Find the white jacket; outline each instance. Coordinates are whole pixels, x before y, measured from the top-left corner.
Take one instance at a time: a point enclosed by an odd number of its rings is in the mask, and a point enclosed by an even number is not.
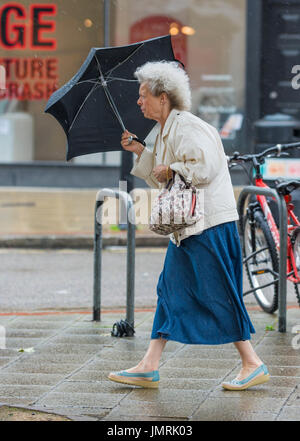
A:
[[[170,235],[172,242],[179,246],[180,241],[192,235],[199,234],[205,229],[227,222],[237,220],[238,216],[234,194],[225,154],[220,136],[215,128],[189,112],[173,109],[167,119],[162,132],[157,134],[153,152],[145,148],[141,156],[137,158],[131,172],[135,176],[145,180],[151,188],[161,188],[166,184],[160,184],[153,175],[152,171],[155,166],[161,164],[169,165],[171,169],[179,173],[185,178],[192,174],[192,183],[198,188],[204,189],[204,220]]]

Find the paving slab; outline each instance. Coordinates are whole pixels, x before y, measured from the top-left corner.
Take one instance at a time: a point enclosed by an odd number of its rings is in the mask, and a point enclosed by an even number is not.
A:
[[[6,327],[6,337],[7,339],[18,338],[18,339],[23,338],[37,338],[39,339],[51,336],[55,334],[57,330],[42,330],[38,328],[39,329],[20,329],[16,328]]]
[[[207,358],[213,360],[221,360],[219,359],[226,360],[226,359],[233,360],[238,360],[240,359],[236,349],[232,346],[228,347],[228,349],[221,349],[217,347],[211,348],[206,348],[205,346],[201,347],[193,347],[186,345],[187,346],[177,353],[176,354],[176,359],[187,358],[192,359]]]
[[[163,376],[175,378],[212,379],[223,379],[229,370],[220,366],[217,368],[181,368],[165,367],[163,366],[160,370],[160,374]]]
[[[257,398],[249,397],[245,394],[244,396],[228,398],[222,398],[218,397],[214,398],[208,398],[201,404],[199,408],[194,414],[191,420],[200,420],[204,417],[208,417],[222,421],[225,416],[226,420],[230,417],[236,420],[236,415],[240,413],[248,414],[249,413],[271,413],[276,415],[280,410],[285,400],[284,398],[279,399],[277,398]]]
[[[268,315],[251,309],[249,313],[254,323],[260,322],[257,334],[252,343],[268,366],[271,374],[270,382],[239,392],[224,391],[220,383],[225,379],[232,379],[239,371],[241,366],[238,354],[233,344],[215,345],[187,345],[171,341],[167,343],[160,365],[161,382],[158,390],[144,389],[110,382],[107,378],[109,371],[129,368],[140,360],[148,347],[154,312],[136,312],[136,333],[134,337],[115,338],[110,335],[111,323],[121,316],[116,313],[109,313],[101,323],[91,322],[91,315],[54,316],[14,317],[6,321],[14,346],[0,351],[0,404],[28,407],[62,415],[73,420],[132,421],[199,421],[212,420],[255,421],[292,420],[300,407],[299,389],[300,381],[300,350],[293,349],[292,342],[293,335],[290,330],[286,334],[265,330],[265,323],[274,323],[274,316],[271,321]],[[18,353],[21,341],[31,342],[34,353]],[[293,315],[297,321],[299,312]]]
[[[229,409],[218,409],[212,408],[203,408],[201,412],[197,413],[198,414],[189,421],[276,421],[276,413],[264,412],[257,413],[253,412],[247,412],[235,411],[233,412]]]
[[[148,348],[149,344],[149,336],[148,338],[142,339],[141,338],[137,339],[122,339],[122,341],[113,341],[114,344],[115,342],[114,348],[118,350],[125,350],[134,352],[135,350],[144,351]],[[176,351],[185,345],[176,342],[172,342],[168,341],[166,345],[164,351],[164,352],[168,353],[172,353]]]
[[[125,350],[123,351],[117,350],[110,348],[104,348],[100,353],[96,355],[97,359],[104,361],[109,361],[111,364],[111,360],[115,360],[122,361],[128,364],[128,362],[132,364],[133,363],[138,362],[141,360],[145,353],[145,351],[141,351],[129,352]],[[168,359],[168,353],[163,353],[161,359],[162,363]]]
[[[72,377],[69,381],[65,381],[60,384],[55,388],[55,392],[64,393],[62,392],[71,393],[97,393],[99,394],[104,393],[108,393],[114,395],[121,395],[119,394],[127,395],[131,393],[131,388],[125,385],[117,385],[109,380],[107,381],[92,382],[86,381],[72,381]]]
[[[84,393],[50,392],[48,395],[34,403],[37,405],[46,407],[51,406],[67,406],[98,407],[107,408],[105,409],[113,408],[124,398],[124,394],[97,393]]]
[[[198,407],[198,404],[192,402],[184,403],[183,401],[177,402],[165,402],[153,401],[149,402],[143,401],[138,401],[123,399],[120,404],[120,405],[113,409],[113,410],[105,419],[112,417],[121,416],[127,416],[127,421],[131,420],[131,416],[135,414],[142,422],[145,416],[159,418],[166,418],[171,417],[175,420],[177,418],[184,418],[188,419]]]
[[[67,377],[72,381],[85,381],[97,383],[98,382],[106,381],[108,376],[108,374],[112,369],[108,370],[106,369],[103,371],[90,369],[89,366],[87,366]]]
[[[165,369],[169,367],[174,368],[200,368],[211,369],[220,368],[220,359],[211,359],[207,357],[201,358],[191,358],[193,359],[185,358],[179,358],[175,357],[167,361],[163,365]],[[237,360],[227,359],[222,359],[222,368],[227,368],[229,369],[235,367],[237,363]]]
[[[154,391],[153,390],[139,389],[138,388],[130,392],[124,401],[124,403],[129,400],[145,402],[151,402],[153,401],[161,403],[176,403],[180,402],[189,403],[194,403],[197,405],[208,395],[208,391],[189,390],[177,389],[158,389]]]
[[[68,345],[60,343],[53,343],[51,340],[50,342],[44,345],[39,347],[38,349],[40,353],[46,353],[51,354],[49,353],[60,354],[67,354],[71,355],[75,353],[76,354],[81,354],[79,353],[88,354],[93,354],[97,353],[101,350],[101,346],[100,345],[90,344],[83,344],[79,345],[73,344],[68,344]]]
[[[4,404],[10,405],[13,406],[19,406],[25,408],[30,408],[33,404],[35,400],[35,398],[23,398],[25,397],[20,398],[15,396],[13,397],[0,396],[0,406]]]
[[[300,387],[300,378],[295,377],[291,377],[277,376],[272,375],[272,385],[276,387],[291,387],[295,388],[296,386]]]
[[[60,382],[64,377],[63,373],[59,375],[51,374],[35,374],[31,373],[24,375],[24,373],[14,373],[10,372],[6,374],[4,373],[0,373],[0,384],[3,385],[44,385],[53,386]]]
[[[297,406],[287,406],[289,407],[285,407],[276,419],[278,421],[300,421],[300,414],[299,407]]]
[[[44,405],[42,406],[34,405],[30,408],[40,410],[44,412],[54,412],[55,414],[69,417],[71,420],[80,421],[96,421],[104,419],[104,417],[110,413],[111,409],[109,408],[104,408],[100,406],[89,407],[87,406],[63,406],[55,405],[55,407],[48,406]]]
[[[90,353],[86,354],[82,352],[78,353],[80,354],[75,353],[69,354],[65,354],[59,353],[57,354],[53,352],[52,353],[48,353],[44,351],[40,352],[39,348],[37,348],[35,353],[28,355],[24,355],[22,358],[22,362],[41,363],[41,362],[45,363],[46,362],[50,364],[54,363],[71,364],[77,364],[81,365],[85,362],[89,360],[91,357]]]
[[[262,354],[265,358],[269,356],[272,356],[276,354],[276,356],[293,356],[291,357],[298,356],[300,359],[299,354],[300,356],[300,351],[295,350],[292,346],[278,345],[260,345],[256,346],[256,352],[258,355]]]
[[[36,346],[42,343],[42,337],[40,338],[21,338],[23,337],[17,338],[18,337],[13,338],[7,337],[6,340],[6,346],[7,348],[11,348],[22,349]]]
[[[20,398],[35,398],[39,397],[43,395],[50,390],[50,386],[32,385],[1,385],[0,388],[0,396],[11,397],[11,398],[15,397]]]
[[[70,419],[55,414],[40,412],[36,410],[28,409],[24,409],[20,407],[0,406],[0,421],[70,421]]]
[[[6,365],[13,360],[15,359],[11,357],[1,357],[0,360],[0,367],[2,367]]]
[[[103,421],[119,421],[123,422],[134,421],[143,421],[164,422],[171,422],[175,423],[178,421],[188,421],[188,418],[181,418],[177,417],[173,418],[169,417],[161,417],[144,415],[144,413],[142,416],[138,415],[121,415],[117,412],[114,412],[116,413],[111,412],[104,419],[103,417]]]
[[[284,367],[272,366],[270,369],[270,374],[273,378],[273,376],[280,377],[289,377],[296,378],[300,379],[300,368],[298,367]]]
[[[294,391],[290,396],[286,404],[287,408],[289,406],[298,407],[300,413],[300,391],[299,387],[296,387]]]
[[[266,385],[260,385],[246,391],[247,397],[251,399],[254,398],[285,398],[289,396],[294,390],[295,386],[286,387],[284,386],[278,386],[275,388],[267,388]],[[218,398],[216,397],[232,399],[233,398],[238,398],[240,397],[245,398],[245,391],[232,391],[221,389],[222,388],[217,388],[210,394],[210,398]]]
[[[271,368],[271,366],[275,366],[300,367],[300,356],[295,355],[291,356],[292,355],[286,355],[282,356],[278,355],[271,356],[268,354],[264,355],[263,355],[265,363],[266,364]]]
[[[189,377],[183,378],[173,378],[168,377],[166,378],[161,378],[159,388],[160,390],[165,389],[169,390],[174,389],[182,389],[186,391],[193,390],[200,391],[204,391],[211,390],[219,384],[219,379],[205,379],[187,378]]]
[[[65,374],[65,375],[69,374],[77,369],[79,369],[81,365],[80,364],[58,363],[37,363],[33,362],[33,363],[24,362],[20,361],[2,369],[1,372],[23,373],[25,374],[30,373],[43,374],[41,373],[48,374]]]

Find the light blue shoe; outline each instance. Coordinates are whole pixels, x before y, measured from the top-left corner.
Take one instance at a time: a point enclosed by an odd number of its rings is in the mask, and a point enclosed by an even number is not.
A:
[[[159,371],[153,371],[145,373],[129,373],[125,371],[121,371],[119,372],[111,372],[108,376],[109,379],[116,382],[126,384],[145,387],[148,388],[157,388],[159,384],[160,379],[159,375]]]
[[[222,385],[223,388],[229,390],[243,390],[255,385],[261,384],[266,382],[269,381],[270,377],[267,367],[265,364],[263,364],[257,368],[254,372],[244,379],[243,380],[239,380],[235,379],[229,382],[223,382]]]

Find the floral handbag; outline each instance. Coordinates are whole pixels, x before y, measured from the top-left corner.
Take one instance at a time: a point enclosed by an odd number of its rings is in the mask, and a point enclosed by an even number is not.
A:
[[[162,189],[154,202],[149,221],[149,227],[151,231],[161,235],[167,235],[192,225],[200,220],[204,216],[200,206],[200,193],[202,190],[197,188],[191,184],[191,180],[185,180],[182,176],[177,173],[173,173],[173,178],[169,180],[165,188]]]

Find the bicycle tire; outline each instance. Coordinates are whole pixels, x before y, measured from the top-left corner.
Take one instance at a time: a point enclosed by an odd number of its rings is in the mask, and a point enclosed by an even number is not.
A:
[[[263,213],[259,210],[254,211],[254,233],[256,246],[259,246],[266,249],[254,257],[249,259],[245,264],[246,271],[251,288],[257,288],[271,282],[273,280],[278,277],[271,273],[253,274],[254,271],[268,269],[278,274],[279,270],[279,261],[277,251],[274,240],[269,227],[265,219]],[[265,288],[263,288],[253,292],[257,302],[264,311],[271,314],[275,312],[278,308],[278,290],[279,292],[278,282],[277,282]],[[252,253],[251,237],[251,233],[249,221],[249,215],[245,215],[243,225],[242,247],[243,251],[243,257],[245,258]]]
[[[294,283],[294,287],[296,295],[296,297],[300,308],[300,295],[299,284]]]
[[[296,263],[299,273],[299,255],[298,248],[296,251],[295,247],[298,246],[299,246],[299,242],[300,228],[296,228],[292,235],[292,238],[293,250],[296,261]],[[294,287],[296,295],[296,297],[300,308],[300,289],[299,287],[300,285],[296,283],[294,283]]]
[[[239,197],[237,204],[237,209],[239,217],[239,219],[237,223],[238,227],[238,231],[241,239],[242,239],[244,232],[244,223],[246,214],[243,212],[242,211],[242,205],[244,205],[242,200]],[[245,206],[246,207],[251,203],[253,203],[257,201],[256,195],[255,195],[252,194],[248,196],[248,204],[246,201]]]

